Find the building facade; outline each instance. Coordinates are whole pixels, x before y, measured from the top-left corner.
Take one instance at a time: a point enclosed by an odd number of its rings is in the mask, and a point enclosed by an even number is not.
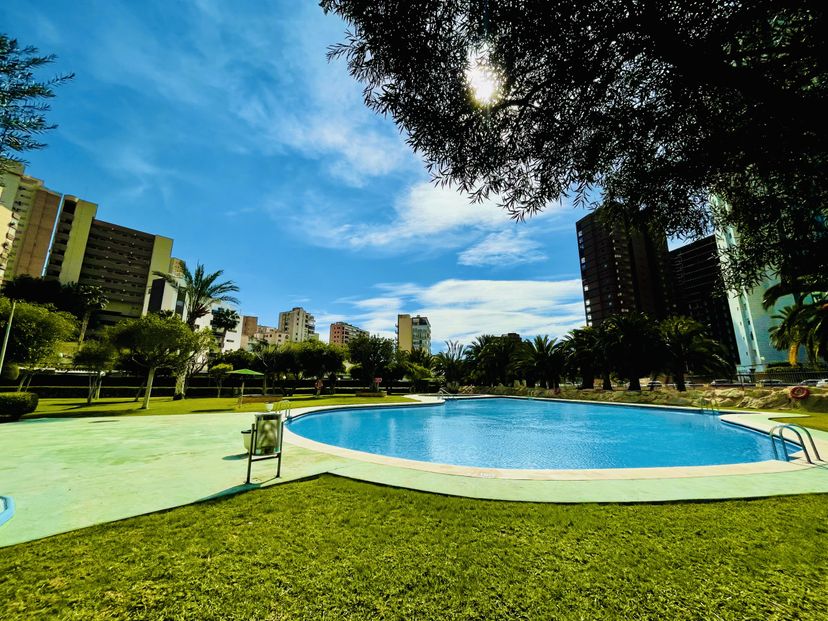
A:
[[[318,335],[315,331],[315,320],[312,314],[309,313],[300,307],[295,307],[289,311],[279,313],[279,330],[287,333],[289,342],[301,342],[318,339]]]
[[[620,223],[607,224],[602,221],[599,213],[593,212],[576,223],[586,320],[587,325],[596,326],[612,315],[630,312],[643,312],[655,319],[661,319],[674,313],[675,307],[670,279],[669,260],[666,236],[655,234],[649,231],[632,229]]]
[[[367,331],[360,328],[344,322],[335,322],[330,325],[329,340],[329,344],[346,345],[350,342],[350,340],[360,335],[368,335]]]
[[[96,314],[97,323],[111,325],[124,318],[137,318],[148,311],[152,287],[156,277],[153,271],[169,271],[173,239],[150,234],[96,219],[97,205],[73,196],[64,196],[45,275],[66,284],[74,282],[101,287],[109,301],[105,309]]]
[[[787,351],[778,350],[770,344],[770,330],[779,325],[780,320],[775,318],[785,307],[794,304],[794,299],[790,295],[780,298],[771,309],[765,309],[763,305],[764,292],[779,281],[769,276],[756,287],[751,290],[727,291],[728,303],[733,325],[738,354],[738,370],[749,375],[756,371],[765,371],[768,364],[787,362],[788,358]],[[726,261],[726,250],[738,244],[738,235],[732,227],[716,230],[715,238],[721,261]],[[801,362],[806,360],[804,353]]]
[[[15,162],[5,164],[8,171],[3,176],[0,185],[0,256],[0,279],[9,280],[19,275],[27,275],[40,278],[44,269],[60,205],[61,195],[45,187],[43,181],[26,175],[23,165]]]
[[[410,314],[400,314],[397,318],[396,330],[397,336],[397,350],[411,352],[416,348],[431,353],[431,328],[430,323],[427,317],[417,315],[412,317]]]
[[[711,337],[724,346],[732,362],[736,364],[739,360],[737,343],[727,294],[725,290],[715,236],[711,235],[669,252],[676,296],[676,312],[680,315],[688,316],[706,326]]]

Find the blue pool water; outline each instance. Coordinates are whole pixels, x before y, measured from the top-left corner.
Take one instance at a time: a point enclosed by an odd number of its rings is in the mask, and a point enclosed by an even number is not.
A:
[[[688,411],[546,401],[493,398],[487,399],[453,400],[439,406],[373,408],[325,411],[300,417],[288,423],[290,430],[311,440],[355,450],[401,458],[447,464],[496,468],[547,469],[628,468],[728,464],[773,459],[772,447],[766,435],[723,423],[716,416]]]

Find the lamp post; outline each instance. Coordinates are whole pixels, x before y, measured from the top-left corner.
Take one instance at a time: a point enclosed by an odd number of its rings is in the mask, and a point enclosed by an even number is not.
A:
[[[4,365],[8,342],[9,340],[11,328],[16,306],[16,299],[12,299],[12,305],[5,332],[2,348],[0,351],[0,371],[1,373]]]

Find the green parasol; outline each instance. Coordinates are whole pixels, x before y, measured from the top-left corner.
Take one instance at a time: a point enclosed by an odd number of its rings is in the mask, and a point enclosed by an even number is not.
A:
[[[228,374],[232,374],[239,375],[243,376],[240,394],[240,399],[243,399],[244,394],[245,380],[245,376],[263,376],[264,374],[260,372],[249,369],[240,369],[229,372]]]

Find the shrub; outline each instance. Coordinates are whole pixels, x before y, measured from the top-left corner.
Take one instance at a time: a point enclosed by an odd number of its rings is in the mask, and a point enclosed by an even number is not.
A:
[[[9,362],[3,365],[2,371],[0,371],[0,379],[7,380],[13,382],[19,378],[20,374],[20,369],[18,364],[11,362]]]
[[[32,393],[23,392],[19,393],[0,393],[0,423],[5,422],[13,422],[18,420],[24,415],[32,412],[36,410],[38,403],[38,395]]]

